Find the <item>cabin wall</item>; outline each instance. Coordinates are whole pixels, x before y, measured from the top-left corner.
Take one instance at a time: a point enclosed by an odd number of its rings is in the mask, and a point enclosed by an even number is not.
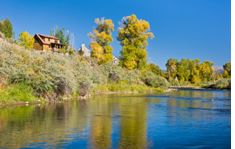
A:
[[[43,50],[49,50],[50,49],[49,45],[43,45]]]
[[[34,49],[39,50],[43,50],[41,45],[38,43],[34,43]]]

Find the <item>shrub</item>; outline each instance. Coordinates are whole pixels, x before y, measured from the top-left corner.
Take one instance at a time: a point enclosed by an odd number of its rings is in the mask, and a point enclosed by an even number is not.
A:
[[[223,89],[231,89],[231,79],[221,79],[219,80],[215,81],[217,82],[207,84],[205,85],[202,86],[208,88]]]
[[[9,101],[11,102],[22,101],[26,102],[24,101],[32,101],[36,99],[36,98],[33,94],[33,89],[30,87],[26,85],[22,84],[14,84],[2,89],[0,89],[0,103],[9,102]]]
[[[149,86],[154,87],[169,87],[170,84],[169,83],[166,79],[160,76],[158,76],[151,72],[147,71],[148,72],[143,72],[142,77],[141,77],[144,83]]]

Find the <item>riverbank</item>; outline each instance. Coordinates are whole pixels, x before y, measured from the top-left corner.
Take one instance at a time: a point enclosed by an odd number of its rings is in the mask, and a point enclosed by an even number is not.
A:
[[[83,57],[77,53],[73,54],[66,54],[47,51],[39,51],[32,49],[26,49],[12,42],[0,38],[0,104],[35,102],[37,99],[48,102],[55,102],[75,98],[87,99],[89,96],[99,94],[132,94],[168,91],[172,90],[167,88],[171,85],[163,74],[162,77],[150,69],[139,69],[129,70],[113,63],[98,64],[98,62],[93,57]],[[201,85],[202,87],[213,88],[226,88],[231,87],[231,80],[222,79],[215,82]]]
[[[14,43],[0,38],[0,90],[1,94],[0,99],[0,103],[23,102],[32,102],[38,99],[42,99],[51,102],[59,101],[65,98],[81,97],[85,97],[96,92],[101,93],[108,93],[112,92],[125,93],[132,93],[148,92],[157,89],[163,89],[169,87],[169,82],[164,78],[148,70],[129,70],[127,69],[112,63],[98,64],[95,58],[89,57],[84,57],[78,54],[80,53],[70,54],[66,54],[47,51],[39,51],[32,49],[26,49]]]
[[[73,95],[69,95],[61,97],[54,97],[54,99],[49,99],[47,96],[46,98],[42,97],[38,97],[33,94],[33,90],[30,87],[23,84],[15,84],[13,85],[6,86],[0,88],[0,107],[11,106],[25,106],[37,104],[53,103],[57,103],[66,101],[79,100],[88,100],[92,98],[97,96],[114,95],[120,96],[121,95],[137,95],[150,94],[154,94],[161,93],[167,91],[167,89],[159,88],[154,88],[143,85],[135,85],[119,84],[113,85],[115,84],[110,84],[98,86],[92,90],[88,92],[85,96]]]
[[[124,96],[128,95],[135,96],[140,96],[148,94],[153,94],[166,93],[175,91],[180,90],[230,90],[226,88],[220,89],[222,88],[205,88],[198,86],[171,86],[167,88],[152,88],[147,86],[141,85],[125,85],[115,84],[117,85],[111,84],[107,84],[109,85],[102,85],[98,86],[91,91],[86,95],[84,96],[74,95],[69,96],[65,96],[62,98],[55,100],[49,100],[45,98],[41,97],[37,97],[33,95],[32,89],[24,85],[12,85],[8,87],[7,87],[5,91],[1,88],[0,89],[0,107],[15,106],[25,106],[41,104],[52,103],[58,103],[67,101],[80,100],[88,100],[93,98],[97,96],[107,96],[111,95],[118,96]]]

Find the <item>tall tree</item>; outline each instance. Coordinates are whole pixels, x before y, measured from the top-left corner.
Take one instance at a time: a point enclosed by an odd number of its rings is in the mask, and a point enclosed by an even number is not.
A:
[[[140,19],[137,18],[136,15],[130,15],[132,16],[127,16],[122,19],[120,29],[119,27],[118,34],[118,38],[117,38],[120,43],[122,47],[121,53],[120,64],[124,67],[128,69],[133,69],[137,68],[140,69],[144,67],[146,65],[147,61],[147,52],[146,48],[148,44],[148,39],[154,37],[153,33],[149,31],[150,27],[149,23],[147,21]]]
[[[213,63],[209,61],[205,61],[201,63],[199,67],[201,79],[204,81],[210,81],[212,79],[212,75],[214,71],[213,70],[213,66],[212,68],[213,64]]]
[[[94,32],[89,33],[89,38],[90,36],[91,40],[90,46],[92,50],[91,55],[93,57],[97,59],[99,64],[105,63],[109,62],[113,60],[113,56],[112,53],[113,49],[111,45],[110,45],[113,39],[112,38],[112,33],[114,30],[114,25],[111,19],[98,18],[94,20],[97,26],[93,31]]]
[[[20,33],[19,37],[19,41],[20,45],[24,46],[25,48],[32,49],[33,47],[34,41],[34,37],[32,36],[27,32],[23,32],[21,33]]]
[[[190,70],[189,68],[190,60],[186,59],[182,59],[179,63],[178,61],[177,70],[177,76],[179,80],[180,81],[184,82],[185,81],[189,81],[190,75]]]
[[[167,70],[167,76],[168,80],[175,79],[177,74],[177,63],[178,63],[177,59],[169,59],[166,64]]]
[[[12,24],[9,19],[4,19],[6,20],[2,20],[0,23],[0,32],[2,32],[6,38],[12,38],[13,36],[13,28]]]
[[[200,60],[198,59],[194,59],[196,60],[191,60],[190,63],[190,67],[189,65],[190,69],[189,67],[191,73],[190,76],[190,82],[193,83],[200,83],[201,82],[200,73],[199,67],[200,65]]]
[[[224,69],[223,76],[225,78],[230,78],[231,76],[231,62],[229,62],[225,64],[224,63],[223,68]]]

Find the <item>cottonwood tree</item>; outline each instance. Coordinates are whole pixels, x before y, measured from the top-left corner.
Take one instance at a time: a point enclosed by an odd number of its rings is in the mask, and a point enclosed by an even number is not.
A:
[[[98,18],[94,20],[97,26],[93,31],[88,34],[91,39],[90,47],[92,51],[91,52],[91,57],[93,57],[97,59],[99,64],[105,63],[109,62],[113,60],[113,56],[112,53],[113,49],[111,45],[110,45],[113,40],[112,35],[113,30],[114,32],[114,25],[111,19]]]
[[[188,80],[192,83],[195,83],[196,84],[201,82],[200,72],[199,67],[200,69],[199,65],[200,67],[200,60],[198,59],[194,59],[196,60],[191,60],[190,63],[190,68],[189,68],[191,73],[190,76],[190,80]]]
[[[209,61],[205,61],[201,63],[199,67],[201,78],[202,81],[206,81],[206,82],[211,80],[212,79],[212,75],[214,72],[213,67],[213,63]]]
[[[223,76],[225,78],[230,78],[231,76],[231,62],[229,62],[225,64],[224,63],[223,68],[224,69]]]
[[[174,80],[176,78],[177,72],[177,68],[178,60],[176,59],[168,59],[167,63],[166,64],[167,72],[167,76],[168,80]]]
[[[32,49],[33,47],[34,41],[34,37],[32,36],[27,32],[22,32],[21,34],[20,32],[19,39],[19,43],[20,45],[26,47],[24,48]]]
[[[148,44],[148,39],[154,37],[153,33],[149,31],[150,27],[150,25],[147,21],[140,19],[138,19],[136,15],[130,15],[132,16],[127,16],[122,19],[120,28],[119,28],[118,32],[118,36],[117,38],[120,43],[122,47],[120,61],[121,66],[122,66],[128,69],[140,69],[144,67],[146,65],[147,61],[147,52],[146,48]]]

